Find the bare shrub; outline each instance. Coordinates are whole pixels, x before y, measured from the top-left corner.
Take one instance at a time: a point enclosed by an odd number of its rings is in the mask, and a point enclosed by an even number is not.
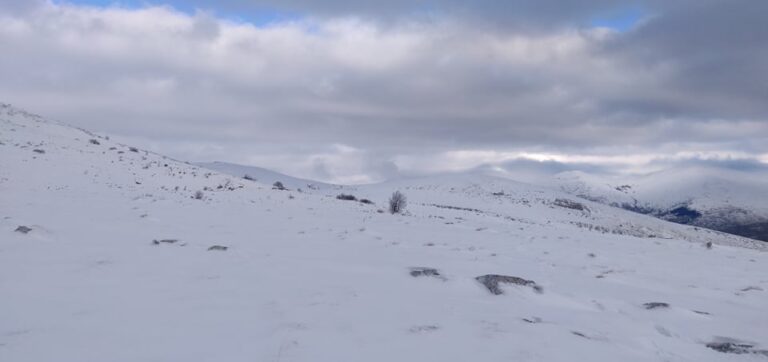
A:
[[[235,190],[235,187],[233,185],[231,180],[226,178],[224,184],[221,184],[217,186],[217,189],[220,190],[227,190],[231,191]]]
[[[336,196],[337,199],[342,200],[352,201],[356,201],[357,199],[354,195],[348,194],[340,194]]]
[[[389,212],[392,214],[402,213],[407,205],[407,200],[406,196],[399,191],[395,191],[392,195],[389,200]]]
[[[278,181],[277,181],[273,183],[273,189],[280,190],[286,190],[286,189],[282,182]]]
[[[201,191],[199,190],[194,193],[193,198],[197,200],[202,200],[204,197],[204,193]]]

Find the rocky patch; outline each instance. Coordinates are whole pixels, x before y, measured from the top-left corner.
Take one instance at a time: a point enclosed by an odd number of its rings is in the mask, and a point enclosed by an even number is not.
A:
[[[538,293],[542,293],[543,288],[531,280],[524,279],[519,277],[502,275],[489,274],[489,275],[478,276],[475,279],[486,287],[492,294],[497,295],[505,294],[504,293],[499,284],[511,284],[530,287]]]
[[[754,344],[730,338],[720,337],[712,342],[706,343],[706,347],[722,353],[741,354],[754,354],[768,357],[768,350],[758,349],[754,349]]]
[[[26,234],[33,230],[32,229],[32,228],[22,225],[19,225],[15,230],[15,232],[20,232],[18,233]]]
[[[669,308],[670,305],[668,303],[660,302],[649,302],[643,304],[644,308],[649,310],[656,309]]]
[[[588,210],[586,206],[578,202],[566,199],[557,198],[553,203],[556,206],[580,211],[584,211]]]
[[[158,240],[156,239],[152,241],[154,245],[160,245],[161,243],[170,244],[174,244],[178,242],[180,240],[176,239],[162,239]]]
[[[434,277],[438,278],[443,279],[443,277],[438,270],[434,268],[424,267],[411,267],[409,274],[413,277]]]

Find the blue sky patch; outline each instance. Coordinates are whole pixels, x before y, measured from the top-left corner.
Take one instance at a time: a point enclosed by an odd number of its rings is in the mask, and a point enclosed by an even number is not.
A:
[[[630,7],[628,8],[624,8],[601,14],[593,18],[591,22],[591,26],[596,27],[603,27],[612,29],[621,32],[629,30],[645,17],[648,13],[639,7]]]

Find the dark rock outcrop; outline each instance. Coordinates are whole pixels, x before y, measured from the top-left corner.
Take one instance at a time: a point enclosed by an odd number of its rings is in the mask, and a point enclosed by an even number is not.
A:
[[[578,202],[566,199],[557,198],[553,203],[556,206],[575,210],[582,211],[588,210],[586,206]]]
[[[433,277],[442,278],[442,276],[437,269],[433,268],[425,267],[414,267],[410,268],[410,275],[413,277]]]
[[[33,230],[32,229],[32,228],[22,225],[19,225],[15,230],[15,232],[20,232],[18,233],[26,234]]]
[[[663,308],[669,308],[670,305],[668,303],[660,302],[649,302],[643,304],[644,308],[649,310]]]
[[[706,347],[722,353],[741,354],[754,354],[763,356],[768,357],[768,350],[755,349],[753,344],[740,341],[733,339],[729,339],[721,338],[721,340],[710,342],[706,344]]]
[[[154,245],[158,245],[162,243],[173,244],[179,241],[177,240],[179,239],[162,239],[158,240],[157,239],[153,240],[153,242]]]
[[[497,295],[504,294],[502,289],[500,288],[500,284],[511,284],[531,287],[538,293],[542,293],[543,288],[531,280],[524,279],[519,277],[490,274],[489,275],[477,276],[475,279],[486,287],[492,294]]]

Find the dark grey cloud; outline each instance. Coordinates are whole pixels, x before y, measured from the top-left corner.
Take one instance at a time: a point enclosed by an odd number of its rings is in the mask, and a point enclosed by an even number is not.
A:
[[[45,0],[0,0],[0,12],[15,13],[17,14],[29,11],[38,7],[45,3]]]
[[[285,2],[199,1],[190,4],[203,10],[193,13],[177,12],[168,7],[99,10],[47,3],[23,7],[0,0],[0,47],[7,50],[0,59],[0,100],[96,131],[111,133],[184,159],[245,162],[324,180],[359,182],[428,171],[467,169],[487,164],[505,168],[504,161],[518,159],[523,152],[559,156],[554,159],[589,160],[578,167],[615,167],[617,162],[646,162],[650,158],[702,152],[720,157],[731,155],[768,161],[768,131],[766,27],[759,15],[768,11],[762,2],[713,0],[664,2],[648,1],[621,4],[642,8],[648,17],[627,32],[590,28],[589,20],[620,10],[614,1],[548,1],[413,2],[289,1]],[[258,26],[219,18],[222,13],[244,11],[269,13],[276,10],[306,14],[298,20]],[[545,163],[507,166],[557,168],[563,165]]]
[[[617,57],[643,71],[651,72],[655,70],[665,73],[657,82],[662,92],[631,92],[604,99],[608,109],[633,111],[643,116],[657,116],[695,118],[705,120],[715,118],[765,119],[768,112],[768,78],[762,75],[768,73],[768,23],[764,20],[768,10],[768,2],[762,1],[738,0],[729,1],[707,0],[670,5],[666,12],[652,18],[638,28],[605,44],[606,56]]]

